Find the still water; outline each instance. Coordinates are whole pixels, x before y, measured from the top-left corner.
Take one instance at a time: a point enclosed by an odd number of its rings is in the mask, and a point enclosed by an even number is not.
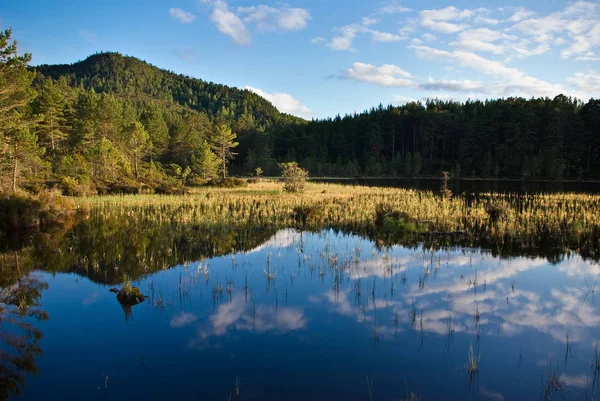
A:
[[[456,194],[489,192],[500,193],[544,193],[571,192],[597,194],[600,193],[600,182],[570,181],[550,181],[516,180],[472,179],[452,179],[449,184],[452,191]],[[420,178],[416,179],[386,178],[371,178],[357,179],[335,178],[315,178],[310,181],[354,185],[358,185],[382,187],[392,187],[417,189],[435,191],[439,191],[441,186],[441,179]]]
[[[42,354],[34,358],[38,373],[27,375],[20,400],[340,400],[401,400],[413,393],[423,400],[521,400],[554,399],[580,400],[600,396],[594,346],[600,338],[600,310],[595,298],[596,278],[600,272],[598,264],[573,255],[553,264],[546,260],[521,257],[500,260],[485,251],[473,249],[426,250],[419,247],[378,248],[373,242],[359,237],[326,231],[313,234],[284,229],[256,249],[172,267],[133,281],[150,299],[125,311],[107,286],[78,274],[35,271],[28,278],[43,284],[40,305],[48,320],[25,318],[44,335],[39,344]],[[471,345],[477,369],[470,375],[467,368]]]

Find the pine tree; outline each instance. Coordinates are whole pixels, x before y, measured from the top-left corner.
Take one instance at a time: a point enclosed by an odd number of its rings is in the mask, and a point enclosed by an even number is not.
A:
[[[169,138],[169,130],[161,112],[156,106],[153,106],[144,113],[142,117],[142,122],[149,135],[153,145],[152,152],[152,156],[160,158],[167,151]]]
[[[231,129],[226,125],[222,123],[218,123],[216,129],[216,131],[213,136],[212,141],[212,147],[220,162],[221,175],[223,179],[227,178],[227,163],[234,158],[237,154],[232,151],[233,148],[237,147],[239,143],[234,141],[237,137],[235,133],[232,133]]]
[[[139,181],[139,164],[144,157],[148,156],[152,148],[152,143],[148,134],[140,122],[134,122],[128,129],[128,135],[127,150],[134,168],[135,179]]]
[[[35,96],[35,92],[31,88],[31,83],[34,77],[34,73],[27,71],[27,66],[31,59],[31,55],[27,52],[21,56],[17,56],[17,41],[10,43],[11,39],[12,29],[8,29],[3,32],[0,31],[0,134],[2,134],[3,128],[14,122],[21,117],[23,108],[29,104]]]
[[[16,192],[22,175],[29,177],[39,176],[41,171],[45,169],[45,165],[42,159],[45,149],[38,146],[37,137],[30,128],[24,125],[14,127],[8,131],[8,139],[5,152],[12,170],[12,177],[11,188],[12,192]]]
[[[38,134],[41,145],[55,152],[67,138],[67,130],[66,119],[64,115],[64,110],[66,102],[64,92],[65,88],[60,88],[54,80],[50,79],[46,79],[40,88],[38,97],[36,103],[35,111],[40,115],[41,120],[38,126]]]
[[[203,141],[192,157],[192,161],[191,170],[205,181],[211,180],[217,178],[220,165],[220,161],[216,155],[211,150],[207,141]]]
[[[17,189],[21,173],[25,171],[33,172],[41,163],[40,157],[42,153],[37,144],[37,138],[30,128],[33,123],[25,117],[26,109],[35,96],[35,92],[31,89],[31,83],[35,74],[27,70],[27,66],[32,56],[26,53],[22,56],[17,56],[17,41],[10,43],[12,31],[8,29],[0,33],[0,158],[1,176],[7,178],[10,174],[11,179],[6,182],[1,182],[2,187],[10,187],[14,193]]]

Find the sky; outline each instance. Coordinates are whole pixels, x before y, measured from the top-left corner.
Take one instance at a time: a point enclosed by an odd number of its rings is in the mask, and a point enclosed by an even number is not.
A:
[[[266,0],[112,0],[95,1],[36,0],[3,0],[0,4],[0,28],[12,27],[20,51],[33,53],[32,65],[74,63],[100,51],[115,51],[139,58],[159,67],[208,81],[251,90],[271,101],[281,111],[310,119],[363,111],[377,105],[399,104],[426,99],[456,100],[567,95],[586,101],[591,97],[600,98],[600,1],[522,0],[456,0],[452,2],[431,0],[289,0],[285,2]]]

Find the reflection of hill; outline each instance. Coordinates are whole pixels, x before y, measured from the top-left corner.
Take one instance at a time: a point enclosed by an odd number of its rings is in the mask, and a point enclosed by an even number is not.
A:
[[[68,233],[60,232],[54,235],[38,233],[31,241],[31,246],[22,252],[35,269],[54,272],[72,272],[88,278],[93,281],[104,284],[117,284],[121,282],[124,274],[134,280],[151,273],[184,263],[227,254],[233,251],[245,251],[255,248],[264,242],[275,233],[275,229],[261,226],[233,226],[217,225],[192,227],[180,224],[142,223],[134,219],[109,217],[92,214],[90,218],[77,224]]]
[[[291,244],[298,241],[300,234],[294,229],[286,228],[285,224],[273,222],[253,226],[244,219],[239,222],[233,219],[213,219],[207,214],[207,222],[193,225],[186,218],[170,216],[177,211],[169,211],[157,218],[143,208],[132,215],[128,212],[106,213],[101,209],[96,209],[87,218],[70,227],[57,228],[49,232],[39,232],[25,236],[25,242],[5,240],[4,245],[21,250],[23,264],[31,264],[30,268],[54,272],[71,272],[87,277],[93,281],[104,284],[119,284],[125,275],[134,280],[148,274],[180,264],[240,251],[257,251],[272,245]],[[551,244],[537,243],[527,247],[516,245],[509,239],[500,244],[484,237],[472,235],[438,235],[430,233],[392,232],[376,225],[348,226],[340,222],[309,227],[315,232],[329,228],[336,232],[353,233],[375,242],[376,247],[382,248],[399,243],[408,248],[445,249],[456,246],[489,249],[492,255],[504,257],[527,255],[546,258],[554,264],[564,258],[564,249]],[[8,279],[4,276],[0,281],[0,285]],[[204,221],[199,218],[191,221]]]

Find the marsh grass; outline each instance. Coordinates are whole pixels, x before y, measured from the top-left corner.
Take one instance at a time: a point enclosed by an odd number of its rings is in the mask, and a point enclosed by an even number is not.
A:
[[[560,376],[559,372],[557,368],[553,368],[550,360],[547,364],[547,367],[545,375],[542,379],[542,399],[547,400],[551,399],[556,395],[563,394],[568,390],[563,380]]]
[[[359,233],[380,239],[385,243],[406,241],[491,247],[495,249],[514,252],[528,250],[537,254],[546,253],[557,255],[568,249],[579,252],[585,256],[596,257],[600,256],[600,214],[596,212],[600,206],[600,196],[570,193],[529,195],[509,194],[480,194],[476,196],[455,196],[450,199],[442,198],[433,192],[408,189],[363,187],[316,183],[308,183],[303,194],[285,193],[276,182],[260,182],[249,188],[194,188],[186,195],[116,195],[75,199],[77,208],[88,208],[98,215],[131,219],[141,223],[148,221],[153,223],[194,227],[227,226],[258,226],[278,228],[301,226],[309,230],[334,229]],[[490,215],[490,204],[502,206],[503,213]]]
[[[373,379],[369,377],[367,373],[365,373],[365,377],[366,377],[369,400],[371,401],[374,401],[373,386]]]
[[[123,284],[122,289],[118,291],[117,296],[117,300],[124,306],[132,306],[145,301],[146,296],[141,293],[138,287],[132,285],[130,279],[127,274],[123,274]]]
[[[473,344],[470,344],[468,354],[468,358],[467,362],[465,366],[468,374],[469,374],[469,386],[471,386],[473,380],[478,378],[479,371],[480,353],[476,356],[474,351]]]

